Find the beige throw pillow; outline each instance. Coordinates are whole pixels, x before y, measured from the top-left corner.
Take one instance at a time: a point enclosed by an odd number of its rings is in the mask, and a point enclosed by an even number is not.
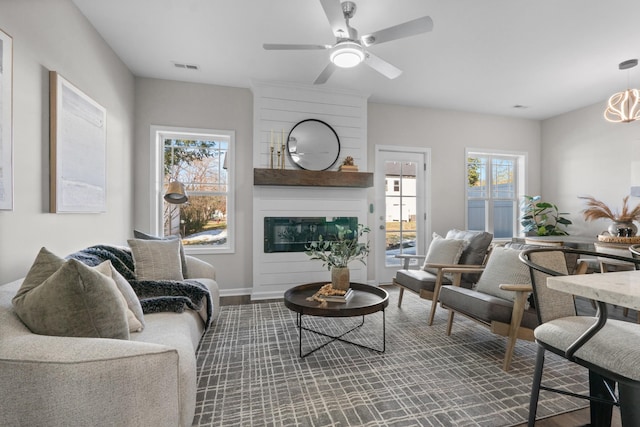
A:
[[[182,273],[181,262],[179,252],[180,240],[153,240],[131,239],[127,241],[131,248],[134,264],[135,274],[137,280],[175,280],[179,281],[184,280]]]
[[[145,325],[143,311],[139,299],[135,293],[135,292],[129,283],[113,266],[110,261],[108,261],[110,268],[110,276],[114,281],[121,294],[127,308],[127,316],[130,332],[139,332],[143,330]]]
[[[437,275],[437,269],[428,267],[429,264],[457,264],[464,250],[468,244],[467,240],[445,239],[434,232],[433,237],[424,263],[422,269]]]
[[[133,233],[135,239],[152,240],[176,240],[180,241],[180,254],[182,269],[182,274],[184,278],[188,278],[187,265],[186,257],[182,243],[181,237],[178,235],[173,235],[161,237],[150,235],[134,229]]]
[[[508,291],[500,289],[498,285],[505,284],[531,284],[530,276],[528,268],[519,258],[520,251],[515,249],[506,248],[501,246],[496,246],[492,251],[484,271],[481,276],[477,284],[476,290],[481,292],[508,300],[513,301],[516,295],[515,292]]]
[[[111,275],[111,262],[104,263],[94,268],[87,266],[79,261],[72,259],[65,262],[54,272],[39,284],[29,281],[24,289],[20,289],[13,302],[16,313],[32,332],[43,335],[129,339],[129,326],[127,321],[126,304]],[[43,278],[46,269],[43,265],[44,258],[52,258],[56,265],[60,259],[54,259],[42,249],[34,264],[35,270],[31,277]]]

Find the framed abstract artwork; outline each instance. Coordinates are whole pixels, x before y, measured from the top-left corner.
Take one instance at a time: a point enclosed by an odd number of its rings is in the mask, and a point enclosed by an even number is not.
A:
[[[55,71],[50,71],[50,211],[54,213],[97,213],[106,211],[106,109],[96,102]]]
[[[13,119],[12,114],[13,50],[12,37],[0,29],[0,210],[13,210]]]

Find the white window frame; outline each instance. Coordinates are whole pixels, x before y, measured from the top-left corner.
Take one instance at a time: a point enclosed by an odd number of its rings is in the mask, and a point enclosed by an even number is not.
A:
[[[467,159],[472,156],[479,156],[512,157],[517,160],[516,193],[516,211],[514,214],[514,237],[521,234],[522,227],[519,220],[519,203],[523,195],[527,194],[528,180],[528,152],[480,148],[465,148],[464,167],[464,185],[465,191],[464,195],[465,201],[465,205],[464,209],[465,215],[465,227],[467,230],[469,226],[468,209],[468,203],[469,201],[467,193],[468,182],[467,171]],[[493,213],[491,209],[485,214],[485,230],[493,233]],[[502,241],[511,239],[504,239],[496,238],[495,241]]]
[[[164,138],[169,137],[178,138],[191,137],[207,139],[217,136],[223,137],[229,141],[229,145],[226,162],[228,166],[227,173],[228,178],[227,209],[227,245],[220,247],[207,246],[193,247],[188,245],[184,247],[186,254],[212,254],[235,253],[235,225],[236,221],[235,214],[235,131],[198,128],[192,128],[152,125],[150,129],[151,155],[151,168],[150,221],[151,231],[158,236],[163,235],[163,191],[164,169]]]

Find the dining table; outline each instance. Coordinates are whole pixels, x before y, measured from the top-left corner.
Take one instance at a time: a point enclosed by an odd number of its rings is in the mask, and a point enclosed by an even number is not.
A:
[[[590,299],[597,303],[598,309],[595,322],[591,329],[576,340],[569,348],[566,353],[567,359],[571,360],[575,351],[597,333],[606,323],[608,315],[607,304],[610,304],[640,311],[640,270],[630,270],[607,273],[574,275],[549,277],[547,281],[548,288],[568,293]],[[640,384],[636,382],[618,382],[621,416],[623,426],[640,426]],[[638,325],[638,359],[640,364],[640,325]]]

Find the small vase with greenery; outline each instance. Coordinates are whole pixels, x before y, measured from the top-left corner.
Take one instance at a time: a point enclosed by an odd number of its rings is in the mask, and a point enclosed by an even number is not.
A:
[[[607,219],[613,222],[608,226],[608,232],[613,236],[631,237],[636,235],[637,231],[637,227],[633,221],[640,221],[640,203],[632,209],[630,209],[628,203],[629,196],[624,197],[622,209],[620,212],[610,209],[604,202],[597,200],[593,197],[589,196],[583,196],[579,199],[585,199],[587,207],[583,212],[585,221],[591,221],[599,219]]]
[[[349,275],[348,264],[352,261],[359,261],[366,265],[366,258],[370,250],[369,246],[369,242],[363,243],[358,240],[371,230],[362,224],[358,224],[357,230],[351,230],[345,226],[336,225],[337,233],[335,240],[325,240],[321,234],[316,241],[310,242],[306,247],[305,254],[311,257],[312,260],[316,259],[322,261],[324,266],[332,272],[332,283],[335,288],[342,289],[349,289]]]
[[[520,205],[521,214],[520,219],[523,231],[529,235],[544,236],[550,236],[569,235],[565,228],[573,222],[561,215],[567,215],[567,213],[560,213],[558,207],[552,203],[541,201],[541,196],[530,196],[524,195]]]

